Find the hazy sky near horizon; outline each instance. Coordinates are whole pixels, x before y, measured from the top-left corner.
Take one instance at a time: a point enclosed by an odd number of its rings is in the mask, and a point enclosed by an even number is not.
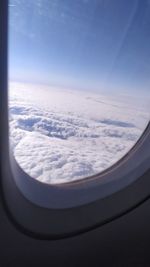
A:
[[[9,74],[10,80],[25,82],[53,84],[61,86],[67,86],[90,90],[100,90],[101,88],[109,90],[136,90],[142,92],[148,92],[150,85],[150,0],[65,0],[9,0]]]

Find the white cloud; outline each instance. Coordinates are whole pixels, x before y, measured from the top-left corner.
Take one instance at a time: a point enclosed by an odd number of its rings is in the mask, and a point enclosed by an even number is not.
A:
[[[121,158],[136,142],[144,129],[149,118],[149,112],[143,106],[133,100],[128,103],[121,98],[98,95],[90,93],[80,92],[55,88],[37,87],[32,85],[14,84],[10,84],[10,99],[9,103],[10,115],[10,142],[16,159],[25,172],[37,179],[43,182],[50,183],[55,183],[71,181],[83,178],[100,172],[107,168]]]

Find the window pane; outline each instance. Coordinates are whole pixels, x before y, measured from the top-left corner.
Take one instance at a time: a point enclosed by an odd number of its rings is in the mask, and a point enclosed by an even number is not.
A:
[[[9,0],[9,102],[10,148],[22,169],[32,177],[42,182],[52,184],[70,182],[100,173],[121,159],[135,144],[142,134],[149,120],[150,114],[150,36],[149,32],[150,26],[150,1],[126,0],[115,1],[105,0],[39,0],[35,1],[27,0]]]

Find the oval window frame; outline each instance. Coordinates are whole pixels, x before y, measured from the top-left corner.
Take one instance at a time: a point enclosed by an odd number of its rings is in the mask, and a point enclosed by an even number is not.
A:
[[[7,12],[8,2],[3,0],[1,4],[0,29],[1,44],[0,51],[0,55],[1,59],[0,63],[1,105],[1,114],[0,112],[2,130],[0,139],[1,143],[1,193],[3,197],[3,204],[9,216],[17,227],[18,227],[24,232],[37,238],[48,239],[53,239],[62,238],[78,234],[82,232],[88,231],[113,220],[129,211],[150,197],[150,153],[148,148],[150,147],[150,122],[141,138],[130,152],[122,159],[111,168],[102,174],[95,177],[95,179],[87,179],[77,182],[64,185],[55,187],[43,184],[26,175],[18,165],[13,157],[9,155],[9,150],[8,137],[9,139],[8,124],[7,67]],[[43,189],[47,191],[47,187],[51,189],[50,196],[53,202],[48,201]],[[117,185],[117,181],[129,181],[126,184],[122,183]],[[106,175],[103,181],[99,179],[101,175]],[[115,172],[120,178],[116,179]],[[39,197],[39,192],[44,198]],[[87,193],[83,195],[83,189]],[[59,201],[56,200],[59,193]],[[95,198],[95,192],[97,192],[97,197]],[[133,167],[135,161],[137,165]],[[95,190],[93,195],[91,190]],[[105,190],[102,188],[102,182]],[[69,191],[69,195],[65,194]],[[103,196],[102,192],[106,192]],[[39,188],[45,188],[39,190]],[[100,194],[99,188],[101,188]]]

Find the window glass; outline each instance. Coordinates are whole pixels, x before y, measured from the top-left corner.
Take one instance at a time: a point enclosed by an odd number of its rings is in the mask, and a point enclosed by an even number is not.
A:
[[[34,178],[44,183],[53,184],[69,182],[85,178],[102,172],[122,158],[135,144],[142,134],[148,123],[150,115],[150,7],[150,1],[126,0],[39,0],[35,1],[27,0],[9,0],[9,111],[10,147],[16,160],[24,171]]]

